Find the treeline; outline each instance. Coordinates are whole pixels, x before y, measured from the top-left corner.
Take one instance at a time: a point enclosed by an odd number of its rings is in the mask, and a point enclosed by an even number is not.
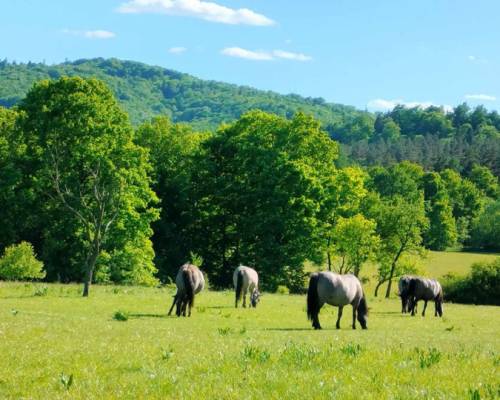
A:
[[[497,250],[500,243],[500,209],[498,180],[488,168],[474,164],[466,177],[448,168],[440,172],[426,172],[419,164],[404,162],[387,167],[338,167],[339,148],[313,117],[298,113],[289,119],[259,111],[246,113],[234,123],[221,125],[215,133],[198,133],[191,126],[173,123],[168,117],[156,117],[134,129],[107,86],[95,79],[62,78],[37,83],[15,109],[0,109],[0,217],[3,222],[0,232],[0,249],[23,241],[30,242],[43,262],[47,281],[84,281],[86,295],[92,282],[109,282],[150,285],[171,280],[180,264],[195,258],[200,259],[213,287],[229,287],[233,268],[241,263],[254,266],[261,272],[264,287],[271,290],[282,284],[297,292],[304,288],[304,262],[326,263],[333,269],[358,273],[369,259],[378,264],[377,289],[387,282],[387,296],[393,279],[416,268],[412,256],[423,252],[425,248],[442,249],[452,246],[471,246]]]
[[[482,105],[472,109],[464,103],[447,112],[438,107],[429,107],[425,109],[418,107],[409,108],[397,105],[391,112],[377,114],[376,116],[368,115],[357,116],[342,123],[330,125],[326,128],[332,137],[342,143],[347,163],[356,162],[362,165],[388,165],[406,160],[418,163],[427,169],[439,171],[450,168],[466,175],[470,174],[473,164],[480,164],[489,168],[496,176],[500,176],[500,114],[496,111],[489,112]]]
[[[232,122],[249,110],[259,109],[288,118],[300,111],[313,115],[324,124],[331,124],[361,112],[350,106],[328,103],[323,98],[306,98],[293,94],[287,95],[219,82],[199,79],[184,73],[136,62],[111,59],[95,58],[97,59],[85,59],[53,65],[48,65],[41,63],[20,63],[0,61],[0,106],[11,107],[19,103],[35,82],[45,79],[57,79],[62,76],[80,76],[86,78],[98,78],[107,84],[130,117],[134,126],[158,115],[165,115],[175,122],[189,122],[196,130],[215,130],[222,123]]]

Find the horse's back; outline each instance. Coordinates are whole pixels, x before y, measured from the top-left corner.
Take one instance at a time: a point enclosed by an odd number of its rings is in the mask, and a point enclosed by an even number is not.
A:
[[[328,271],[324,271],[319,273],[318,274],[318,294],[321,300],[331,305],[342,306],[352,303],[355,298],[360,296],[362,290],[360,282],[354,275],[350,274],[342,275]]]
[[[421,299],[427,300],[434,299],[439,296],[442,290],[440,283],[436,280],[427,278],[417,277],[412,279],[416,280],[415,281],[415,287],[413,295]]]
[[[235,270],[233,274],[233,281],[235,288],[237,285],[237,278],[239,273],[243,273],[244,284],[248,285],[252,283],[253,284],[257,287],[258,285],[258,275],[256,271],[252,268],[245,266],[240,266],[235,269]]]
[[[194,293],[198,293],[203,290],[205,284],[205,280],[203,274],[200,269],[196,266],[192,264],[186,263],[180,267],[176,277],[176,286],[180,289],[184,290],[184,279],[183,277],[184,273],[188,273],[192,276],[194,284]]]

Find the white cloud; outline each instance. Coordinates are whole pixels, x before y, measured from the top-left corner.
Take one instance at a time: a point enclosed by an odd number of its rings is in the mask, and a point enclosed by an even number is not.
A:
[[[486,64],[488,63],[488,60],[483,58],[478,57],[473,55],[469,55],[467,58],[469,61],[473,63]]]
[[[263,61],[269,61],[273,59],[272,55],[266,52],[262,51],[254,51],[248,50],[238,47],[231,47],[221,50],[221,54],[229,56],[234,57],[252,60]]]
[[[118,7],[117,11],[121,13],[155,13],[179,16],[188,16],[202,19],[208,21],[235,25],[242,24],[260,26],[266,26],[276,24],[273,20],[263,15],[246,8],[234,9],[213,2],[201,0],[132,0],[123,3]]]
[[[244,49],[239,47],[230,47],[221,50],[221,54],[233,57],[242,58],[251,60],[262,61],[271,61],[277,59],[284,59],[298,61],[308,61],[313,58],[301,53],[296,53],[280,50],[267,51],[259,50],[256,51]]]
[[[296,53],[280,50],[274,50],[273,52],[273,56],[280,58],[299,61],[308,61],[312,60],[312,57],[305,55],[301,53]]]
[[[415,107],[419,107],[424,109],[433,106],[443,107],[445,111],[449,112],[453,108],[449,105],[437,105],[429,101],[421,102],[411,101],[409,102],[402,99],[392,99],[394,100],[380,99],[381,98],[370,100],[367,104],[367,108],[376,111],[387,111],[391,110],[398,105],[403,105],[410,108]]]
[[[116,35],[114,32],[103,30],[86,30],[88,31],[80,30],[73,30],[65,29],[64,28],[63,33],[70,35],[78,36],[90,39],[108,39],[116,37]]]
[[[167,51],[170,53],[175,54],[179,54],[183,53],[187,51],[187,48],[178,46],[180,47],[172,47]]]
[[[495,101],[497,97],[493,96],[484,94],[466,94],[464,97],[467,99],[471,100],[488,101]]]

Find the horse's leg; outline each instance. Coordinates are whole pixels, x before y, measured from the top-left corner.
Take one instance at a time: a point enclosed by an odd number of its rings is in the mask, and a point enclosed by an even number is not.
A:
[[[321,304],[321,302],[318,306],[318,310],[316,314],[312,316],[312,325],[315,330],[319,330],[322,329],[322,328],[319,321],[319,311],[323,305],[325,303]]]
[[[353,318],[352,329],[356,329],[356,317],[357,309],[355,305],[354,306],[354,302],[352,305],[353,311]]]
[[[246,299],[247,291],[246,287],[243,291],[243,308],[246,308]]]
[[[422,316],[425,316],[426,307],[427,307],[428,300],[424,300],[424,306],[422,314]]]
[[[168,316],[170,316],[175,305],[177,301],[177,295],[174,295],[174,299],[171,307],[168,313]]]
[[[413,299],[411,303],[411,307],[410,305],[411,311],[411,315],[414,316],[415,314],[416,309],[417,307],[418,301],[415,299]]]
[[[343,306],[339,306],[338,314],[338,318],[336,324],[336,329],[340,329],[340,321],[342,314],[343,310]]]

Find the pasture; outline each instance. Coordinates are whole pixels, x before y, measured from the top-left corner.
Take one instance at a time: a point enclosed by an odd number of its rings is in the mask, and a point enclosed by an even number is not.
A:
[[[166,317],[175,289],[171,287],[153,288],[106,286],[93,286],[90,298],[81,298],[81,285],[14,283],[1,282],[0,287],[0,398],[67,399],[135,398],[210,399],[282,398],[403,399],[498,398],[500,394],[500,309],[496,307],[444,304],[444,318],[434,318],[433,304],[429,305],[427,317],[401,315],[398,298],[373,298],[373,293],[368,291],[369,318],[367,330],[352,331],[350,307],[344,313],[341,330],[334,329],[337,309],[325,305],[320,314],[323,331],[314,331],[305,316],[305,295],[264,294],[257,309],[234,309],[234,292],[204,292],[197,296],[192,318]]]

